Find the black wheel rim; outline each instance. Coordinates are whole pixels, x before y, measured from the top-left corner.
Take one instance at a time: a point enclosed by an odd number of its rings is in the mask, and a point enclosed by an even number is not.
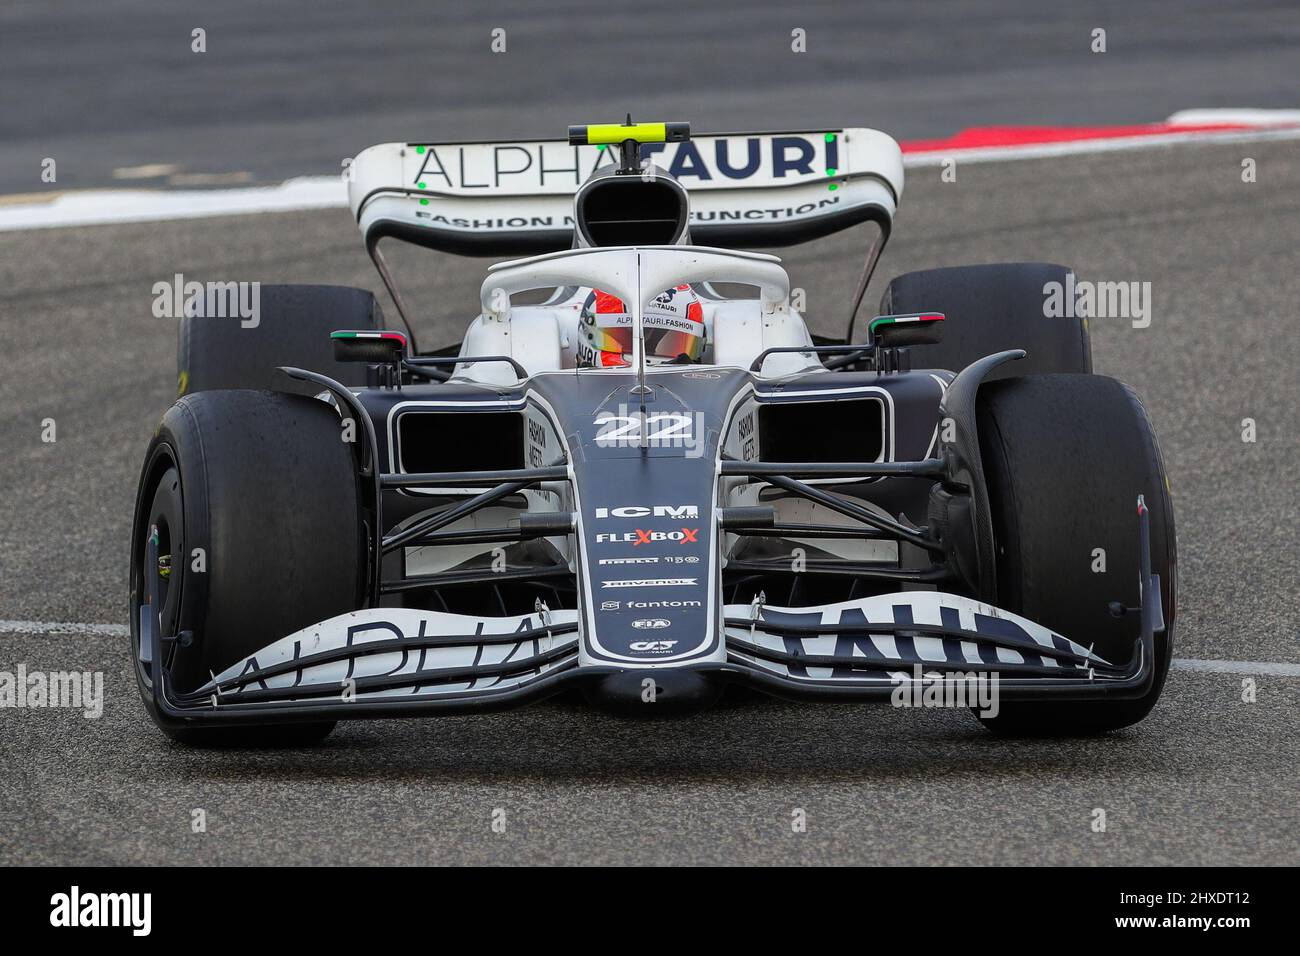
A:
[[[157,607],[156,619],[161,637],[173,637],[179,629],[184,570],[183,524],[179,472],[172,466],[165,469],[154,486],[137,540],[133,574],[135,582],[132,609],[135,638],[135,654],[143,679],[152,684],[152,666],[143,643],[149,633],[142,625],[141,613],[152,614],[151,608]],[[174,641],[165,641],[162,646],[162,666],[171,668],[177,647]],[[151,561],[151,541],[156,547],[156,560]]]

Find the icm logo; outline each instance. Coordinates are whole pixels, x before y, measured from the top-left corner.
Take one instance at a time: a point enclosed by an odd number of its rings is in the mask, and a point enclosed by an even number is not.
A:
[[[632,627],[641,630],[652,630],[663,629],[671,627],[672,621],[662,618],[644,618],[632,620]]]
[[[68,893],[56,893],[50,899],[51,906],[50,923],[52,927],[129,927],[136,937],[151,935],[152,893],[82,893],[75,884]]]
[[[685,505],[681,506],[627,506],[612,508],[596,508],[596,519],[619,518],[663,517],[675,519],[695,519],[699,517],[699,508],[694,505]]]
[[[651,652],[662,653],[669,652],[675,645],[678,641],[670,641],[656,640],[654,641],[637,641],[629,643],[629,650],[636,652]]]

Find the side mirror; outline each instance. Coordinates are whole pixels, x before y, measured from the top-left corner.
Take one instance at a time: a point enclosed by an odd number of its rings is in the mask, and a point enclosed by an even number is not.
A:
[[[377,364],[399,364],[407,353],[407,340],[404,334],[396,331],[340,330],[331,333],[335,360],[341,362],[359,362]]]
[[[917,345],[938,344],[942,339],[944,314],[931,312],[874,317],[868,325],[870,344],[878,348],[893,348]]]

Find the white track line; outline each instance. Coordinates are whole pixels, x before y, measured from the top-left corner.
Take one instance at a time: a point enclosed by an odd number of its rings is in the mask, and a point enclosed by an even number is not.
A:
[[[1174,659],[1173,663],[1174,669],[1225,674],[1263,675],[1289,677],[1300,677],[1300,664],[1294,663],[1192,659]]]
[[[1181,110],[1171,115],[1165,122],[1174,125],[1208,125],[1215,124],[1266,125],[1286,123],[1300,123],[1300,110],[1291,109],[1217,108]]]
[[[68,635],[98,637],[126,637],[131,632],[126,625],[71,622],[46,622],[11,620],[0,620],[0,634],[17,634],[35,636],[59,636]],[[1193,659],[1174,659],[1174,669],[1215,673],[1300,677],[1300,663]]]
[[[347,189],[339,176],[295,178],[277,186],[198,190],[103,189],[61,193],[47,201],[0,205],[0,231],[121,223],[163,221],[217,216],[330,208],[347,208]]]

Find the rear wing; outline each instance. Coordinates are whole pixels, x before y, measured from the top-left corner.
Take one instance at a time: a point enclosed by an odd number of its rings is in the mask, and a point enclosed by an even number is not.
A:
[[[534,255],[571,248],[574,239],[573,194],[595,169],[616,164],[617,147],[580,145],[558,140],[475,143],[387,143],[368,148],[355,158],[348,171],[349,202],[369,249],[388,236],[454,254],[485,256]],[[902,191],[904,178],[900,147],[888,134],[863,127],[837,130],[700,135],[686,142],[642,144],[641,152],[686,187],[692,203],[689,226],[691,243],[732,248],[781,247],[808,241],[866,221],[876,221],[887,234]]]

